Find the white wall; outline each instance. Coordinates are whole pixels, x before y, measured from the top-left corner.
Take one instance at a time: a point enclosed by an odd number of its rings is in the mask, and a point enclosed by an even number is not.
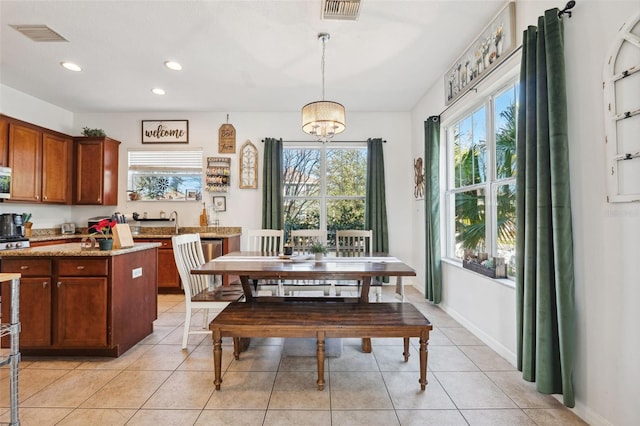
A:
[[[607,204],[605,179],[606,167],[605,159],[602,72],[608,51],[618,30],[626,20],[637,14],[640,9],[637,0],[619,1],[578,1],[572,18],[565,20],[565,50],[568,100],[574,245],[575,281],[575,295],[578,323],[576,361],[574,379],[577,414],[593,425],[623,425],[640,424],[640,366],[638,362],[640,343],[636,326],[640,321],[640,311],[636,306],[640,296],[640,289],[637,271],[637,254],[640,250],[640,207],[636,204]],[[466,326],[511,361],[515,358],[515,291],[499,283],[461,269],[459,265],[443,262],[443,307]],[[438,80],[412,112],[412,153],[414,157],[423,155],[424,136],[423,121],[430,115],[438,115],[444,110],[443,82]],[[564,5],[554,1],[519,1],[516,5],[518,39],[527,25],[536,25],[538,16],[547,9]],[[414,239],[414,265],[422,265],[424,254],[424,237]],[[424,213],[420,202],[413,209],[413,228],[423,230]],[[424,283],[424,268],[419,266],[419,281]]]

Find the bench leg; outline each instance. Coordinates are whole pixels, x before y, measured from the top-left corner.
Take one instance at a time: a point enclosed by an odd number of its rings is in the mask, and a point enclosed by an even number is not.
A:
[[[404,361],[407,362],[408,362],[410,354],[409,349],[409,339],[410,338],[406,337],[404,339],[404,353],[403,351]]]
[[[322,331],[317,331],[317,360],[318,378],[317,380],[318,390],[323,391],[325,382],[324,379],[324,373],[325,351],[325,333]]]
[[[364,353],[370,353],[372,352],[371,339],[372,338],[362,338],[362,349]]]
[[[427,346],[429,331],[427,330],[421,332],[420,339],[420,378],[419,382],[421,386],[421,390],[425,390],[427,383],[427,361],[428,353]]]
[[[213,347],[214,369],[214,381],[215,389],[219,390],[222,382],[221,375],[222,348],[222,341],[221,334],[220,330],[213,330]],[[235,337],[234,339],[234,347],[235,345]]]

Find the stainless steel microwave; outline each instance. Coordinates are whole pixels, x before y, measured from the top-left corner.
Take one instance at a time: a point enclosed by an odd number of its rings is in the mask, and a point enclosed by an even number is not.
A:
[[[10,197],[11,179],[11,168],[5,167],[0,167],[0,199],[7,199]]]

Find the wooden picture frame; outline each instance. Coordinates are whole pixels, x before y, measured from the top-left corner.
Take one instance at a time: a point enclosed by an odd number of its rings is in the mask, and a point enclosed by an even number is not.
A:
[[[214,196],[213,195],[212,200],[214,211],[218,212],[222,212],[226,211],[226,197],[224,196]]]
[[[188,201],[193,201],[197,200],[197,190],[195,189],[187,189],[185,192],[185,200]]]
[[[511,54],[515,49],[515,2],[509,2],[497,15],[457,60],[444,76],[445,105],[449,105],[466,93],[480,81],[494,68]]]
[[[258,152],[256,147],[248,139],[242,146],[240,150],[239,171],[239,188],[244,189],[256,189],[258,186]]]
[[[189,129],[188,120],[142,120],[142,143],[145,144],[184,143],[188,143],[188,139]]]

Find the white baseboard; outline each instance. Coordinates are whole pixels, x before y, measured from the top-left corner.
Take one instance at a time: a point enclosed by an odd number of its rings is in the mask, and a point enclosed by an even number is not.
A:
[[[516,354],[479,328],[472,322],[468,320],[465,316],[450,308],[444,302],[438,305],[441,309],[466,328],[488,346],[504,358],[515,367],[517,364],[517,358]]]

